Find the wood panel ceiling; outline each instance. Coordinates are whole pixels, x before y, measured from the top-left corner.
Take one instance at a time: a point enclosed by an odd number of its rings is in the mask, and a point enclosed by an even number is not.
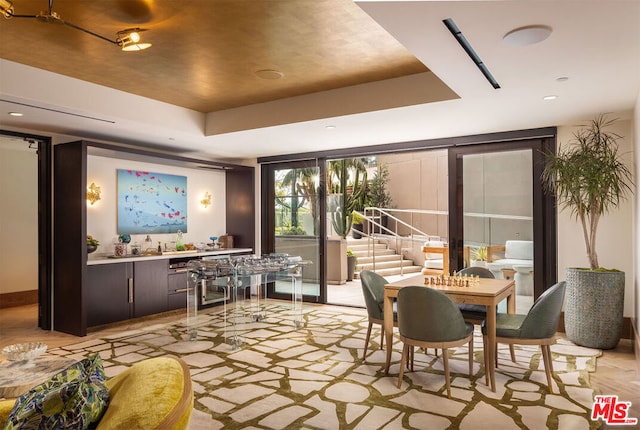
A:
[[[119,47],[67,26],[23,18],[0,19],[0,57],[8,60],[202,112],[210,112],[424,72],[429,70],[365,13],[351,0],[102,0],[98,1],[54,0],[52,9],[64,20],[115,40],[117,31],[133,27],[149,29],[141,35],[154,46],[142,52],[122,52]],[[50,8],[48,0],[14,0],[15,14],[35,15]],[[258,77],[256,71],[266,69],[276,70],[284,74],[281,79],[271,80]]]

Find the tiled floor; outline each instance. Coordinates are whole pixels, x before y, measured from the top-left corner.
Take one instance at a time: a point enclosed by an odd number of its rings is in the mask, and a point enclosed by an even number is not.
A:
[[[615,349],[604,351],[602,356],[598,358],[596,371],[590,375],[592,384],[599,389],[601,394],[615,394],[619,396],[620,401],[631,402],[629,416],[640,418],[640,385],[639,362],[634,354],[632,341],[624,338]],[[0,348],[15,343],[33,341],[45,341],[51,348],[73,344],[79,341],[78,337],[58,332],[43,331],[37,327],[37,305],[28,305],[0,310]],[[133,320],[91,330],[86,340],[102,337],[132,329],[136,329],[151,324],[172,322],[184,317],[184,311],[174,312],[137,320]],[[361,296],[359,280],[347,285],[331,287],[336,288],[330,297],[346,302],[348,296],[355,300]],[[338,294],[344,293],[344,299],[340,299]],[[360,293],[359,297],[356,292]]]

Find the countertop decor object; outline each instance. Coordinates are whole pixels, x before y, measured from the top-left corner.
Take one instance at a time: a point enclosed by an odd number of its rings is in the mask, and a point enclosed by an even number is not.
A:
[[[87,253],[92,253],[96,251],[99,244],[99,241],[91,236],[92,235],[87,235]]]
[[[15,344],[7,346],[2,349],[2,354],[7,361],[21,362],[23,361],[28,363],[43,354],[47,349],[47,344],[42,342],[28,342],[26,343]]]

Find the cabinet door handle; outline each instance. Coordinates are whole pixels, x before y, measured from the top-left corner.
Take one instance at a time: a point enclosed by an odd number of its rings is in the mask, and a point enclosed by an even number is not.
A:
[[[176,269],[175,268],[174,273],[185,273],[189,271],[188,267],[183,269]]]
[[[181,289],[175,290],[175,293],[179,293],[192,291],[192,288],[183,288],[185,289]]]
[[[134,295],[133,286],[133,278],[128,278],[128,302],[133,304],[134,300],[133,293]]]

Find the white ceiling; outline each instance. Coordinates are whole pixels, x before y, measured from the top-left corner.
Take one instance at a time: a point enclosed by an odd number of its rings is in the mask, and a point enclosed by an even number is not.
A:
[[[274,155],[551,126],[583,123],[598,114],[612,112],[621,117],[629,117],[640,94],[640,1],[635,0],[521,1],[357,1],[358,5],[420,60],[461,98],[452,100],[281,125],[242,130],[267,117],[295,118],[296,111],[316,109],[324,104],[347,103],[358,94],[368,97],[394,98],[394,93],[385,92],[385,82],[377,82],[206,114],[110,89],[4,60],[0,63],[0,128],[58,136],[57,141],[85,138],[156,147],[187,155],[213,159],[239,160]],[[510,47],[501,42],[503,35],[512,29],[533,24],[549,25],[554,31],[545,42],[525,47]],[[502,87],[496,90],[489,84],[442,23],[447,17],[453,19]],[[24,117],[9,117],[7,111],[24,111]],[[546,95],[558,95],[555,101],[543,101]],[[243,131],[225,132],[229,124]],[[419,84],[414,82],[415,91],[420,91]]]

